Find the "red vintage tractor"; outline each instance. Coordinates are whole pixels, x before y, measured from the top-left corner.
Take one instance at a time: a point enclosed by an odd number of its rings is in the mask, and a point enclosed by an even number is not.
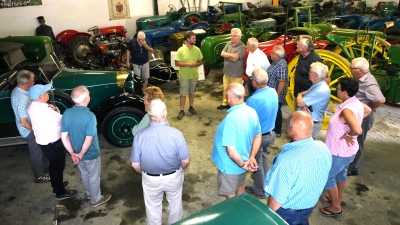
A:
[[[101,28],[95,26],[87,30],[88,32],[92,32],[92,34],[78,31],[74,30],[65,30],[59,33],[56,37],[57,44],[61,45],[62,49],[70,52],[74,61],[80,66],[81,66],[88,62],[88,55],[96,51],[96,44],[101,44],[102,52],[108,52],[103,50],[116,51],[120,49],[120,43],[125,40],[126,36],[126,30],[124,26],[113,26]],[[91,40],[88,39],[94,36],[98,37],[98,43],[91,43]]]

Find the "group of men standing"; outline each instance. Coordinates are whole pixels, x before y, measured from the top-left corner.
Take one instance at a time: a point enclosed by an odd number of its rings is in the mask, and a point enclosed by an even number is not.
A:
[[[34,182],[38,183],[43,182],[51,182],[54,194],[57,200],[62,200],[74,197],[78,192],[75,190],[66,190],[65,187],[70,183],[63,180],[63,173],[65,166],[66,151],[68,151],[74,164],[78,166],[81,172],[81,176],[86,196],[91,202],[93,207],[106,203],[111,198],[111,194],[101,195],[100,186],[101,162],[99,145],[97,135],[97,124],[95,115],[86,108],[90,101],[89,92],[85,86],[79,86],[73,90],[71,96],[75,104],[74,108],[67,109],[62,116],[59,109],[52,104],[48,104],[51,84],[44,85],[38,84],[34,85],[34,74],[28,70],[23,70],[17,73],[17,85],[14,89],[11,96],[12,106],[15,114],[17,126],[22,137],[27,141],[30,154],[32,168],[35,176]],[[43,169],[48,169],[49,176],[44,175]]]

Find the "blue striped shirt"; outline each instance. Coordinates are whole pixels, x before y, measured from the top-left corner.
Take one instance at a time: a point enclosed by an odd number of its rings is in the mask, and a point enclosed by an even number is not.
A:
[[[307,91],[303,97],[303,101],[310,109],[310,105],[312,108],[311,115],[314,121],[318,122],[323,120],[324,113],[329,103],[330,98],[330,94],[331,92],[329,87],[326,83],[325,80],[324,80],[312,85]],[[302,107],[298,107],[299,112],[301,108]]]
[[[279,80],[283,80],[288,81],[288,69],[286,60],[282,58],[282,59],[272,63],[270,67],[269,67],[267,71],[268,75],[268,81],[267,86],[271,87],[272,88],[277,89],[279,82]],[[285,87],[283,91],[279,97],[279,102],[282,102],[285,97],[287,89],[287,85],[285,85]]]
[[[15,119],[17,127],[21,136],[21,137],[26,138],[29,134],[31,131],[27,129],[21,125],[20,120],[22,118],[26,118],[30,123],[30,119],[27,110],[32,101],[29,97],[29,92],[22,89],[17,86],[13,90],[11,96],[11,101],[13,110],[15,115]]]
[[[271,195],[276,201],[280,203],[282,208],[287,209],[292,209],[296,210],[314,207],[327,181],[329,172],[332,165],[332,157],[328,148],[322,141],[314,141],[311,137],[303,140],[296,141],[283,145],[283,149],[281,153],[274,158],[273,164],[268,173],[264,184],[266,196]]]

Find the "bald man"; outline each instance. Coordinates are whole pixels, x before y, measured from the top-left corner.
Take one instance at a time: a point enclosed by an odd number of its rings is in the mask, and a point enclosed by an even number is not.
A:
[[[307,112],[301,111],[295,111],[290,116],[287,131],[288,135],[292,138],[293,142],[283,145],[283,149],[280,154],[276,156],[270,169],[267,175],[264,189],[268,198],[268,206],[290,224],[296,224],[309,225],[308,218],[317,202],[320,194],[321,194],[326,183],[332,162],[332,158],[328,147],[322,141],[313,140],[312,136],[313,122],[312,118]]]
[[[255,110],[244,103],[245,90],[242,84],[235,83],[231,83],[228,87],[226,95],[228,104],[231,108],[228,110],[228,114],[218,126],[214,139],[214,143],[211,158],[218,169],[218,195],[224,195],[227,199],[241,194],[245,192],[244,183],[247,171],[254,172],[257,166],[256,160],[254,159],[261,145],[261,129],[259,120]]]

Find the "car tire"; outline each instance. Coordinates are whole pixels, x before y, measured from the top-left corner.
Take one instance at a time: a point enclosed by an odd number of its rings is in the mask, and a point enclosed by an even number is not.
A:
[[[91,46],[89,40],[90,39],[86,36],[79,36],[75,38],[71,44],[71,51],[72,57],[77,64],[81,66],[86,62],[87,62],[87,52],[91,50]]]
[[[119,147],[128,147],[132,146],[133,136],[131,132],[132,128],[140,122],[144,115],[141,111],[135,108],[131,107],[120,107],[113,110],[107,114],[102,123],[102,129],[103,135],[107,142],[114,146]]]
[[[62,115],[67,109],[72,107],[74,104],[71,97],[67,94],[61,91],[56,90],[52,90],[49,96],[49,103],[55,105],[59,110]]]

